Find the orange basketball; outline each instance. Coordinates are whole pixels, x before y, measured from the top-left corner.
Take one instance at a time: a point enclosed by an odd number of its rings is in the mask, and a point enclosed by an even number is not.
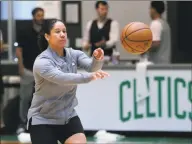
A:
[[[141,22],[133,22],[128,24],[123,28],[123,29],[121,33],[121,43],[124,49],[128,51],[129,53],[136,54],[141,54],[147,51],[151,47],[152,43],[152,33],[148,25],[145,24]]]

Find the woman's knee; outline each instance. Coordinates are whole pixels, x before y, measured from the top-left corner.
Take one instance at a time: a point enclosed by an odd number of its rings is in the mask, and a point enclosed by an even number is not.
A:
[[[76,133],[78,134],[75,134],[71,136],[66,140],[64,144],[86,144],[87,142],[85,134],[81,133]]]

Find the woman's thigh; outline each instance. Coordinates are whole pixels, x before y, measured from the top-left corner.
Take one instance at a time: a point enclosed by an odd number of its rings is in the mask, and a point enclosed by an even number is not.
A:
[[[31,138],[32,144],[57,144],[57,137],[55,131],[54,133],[54,129],[53,126],[49,125],[32,125],[31,127],[30,125],[30,130],[29,130]]]
[[[65,144],[86,144],[87,140],[86,142],[86,138],[85,134],[81,133],[76,133],[78,134],[75,134],[69,137],[64,143]]]
[[[71,119],[68,124],[63,127],[60,128],[59,133],[59,139],[62,144],[66,143],[70,144],[68,143],[74,143],[72,144],[78,143],[82,143],[80,144],[86,143],[86,136],[85,138],[83,127],[80,120],[78,116],[76,116],[72,118]]]

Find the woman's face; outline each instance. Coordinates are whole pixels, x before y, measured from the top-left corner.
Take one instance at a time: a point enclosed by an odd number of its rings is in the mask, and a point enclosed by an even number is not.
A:
[[[62,22],[58,21],[54,24],[54,25],[52,29],[51,30],[49,36],[48,34],[45,36],[48,41],[49,45],[50,45],[54,48],[64,48],[66,46],[67,40],[67,33],[65,25]]]

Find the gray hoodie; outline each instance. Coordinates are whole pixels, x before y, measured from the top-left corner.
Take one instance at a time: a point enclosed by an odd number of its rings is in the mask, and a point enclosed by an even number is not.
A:
[[[74,108],[78,103],[76,96],[77,84],[82,84],[87,83],[91,81],[91,73],[77,73],[77,68],[79,67],[89,72],[93,72],[101,69],[103,65],[103,61],[99,61],[94,58],[90,58],[85,54],[81,51],[70,48],[64,48],[65,53],[65,57],[60,57],[49,47],[37,57],[34,63],[33,69],[33,73],[35,80],[35,93],[33,94],[33,98],[31,106],[28,112],[28,122],[32,118],[31,125],[46,124],[51,124],[55,125],[66,124],[69,120],[71,118],[77,115]]]

